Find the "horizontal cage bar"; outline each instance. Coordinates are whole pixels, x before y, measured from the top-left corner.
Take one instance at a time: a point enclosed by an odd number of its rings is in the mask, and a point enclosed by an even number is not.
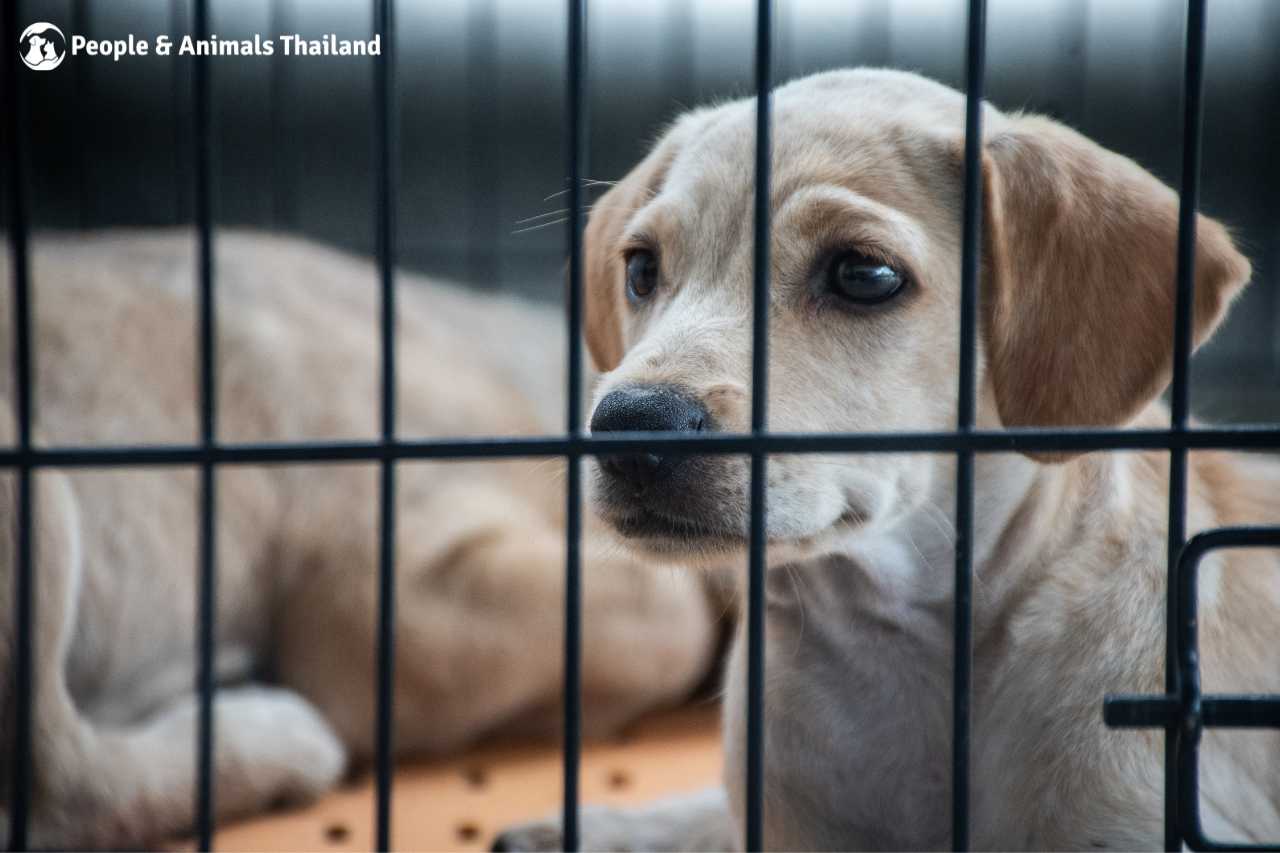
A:
[[[976,453],[1033,452],[1149,451],[1183,449],[1280,450],[1280,426],[1242,426],[1191,430],[1056,430],[1020,429],[967,432],[805,433],[765,432],[758,435],[731,433],[611,432],[603,435],[450,438],[417,440],[256,443],[212,445],[84,446],[0,450],[0,468],[23,466],[68,468],[215,464],[359,463],[393,459],[463,459],[591,455],[648,450],[654,448],[698,454],[749,454],[756,450],[770,454],[954,452],[967,449]]]
[[[1260,695],[1218,695],[1202,696],[1199,714],[1204,728],[1280,728],[1280,696]],[[1182,712],[1178,698],[1170,696],[1122,695],[1108,696],[1104,701],[1104,720],[1108,726],[1116,728],[1168,728],[1178,724]]]

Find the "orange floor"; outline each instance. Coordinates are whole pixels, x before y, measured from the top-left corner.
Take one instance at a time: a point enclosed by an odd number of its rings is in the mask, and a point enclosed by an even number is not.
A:
[[[397,772],[393,806],[393,847],[398,850],[488,850],[496,832],[513,823],[550,814],[559,808],[561,789],[561,758],[556,745],[520,743],[485,746],[455,758],[405,766]],[[622,805],[717,784],[721,770],[717,709],[706,706],[670,713],[642,722],[616,741],[584,744],[581,779],[583,801]],[[367,777],[307,808],[231,825],[218,831],[215,848],[224,851],[365,851],[372,848],[373,786]]]

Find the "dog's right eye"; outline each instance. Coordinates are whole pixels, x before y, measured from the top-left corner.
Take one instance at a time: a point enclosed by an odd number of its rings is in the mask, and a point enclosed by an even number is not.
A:
[[[642,301],[651,295],[657,285],[658,271],[658,264],[656,256],[650,251],[642,249],[637,249],[630,252],[626,257],[626,288],[628,299],[634,303]]]

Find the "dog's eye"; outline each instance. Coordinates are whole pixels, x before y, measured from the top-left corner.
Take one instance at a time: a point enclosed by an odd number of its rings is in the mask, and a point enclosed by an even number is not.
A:
[[[886,301],[896,295],[902,288],[906,279],[900,271],[878,260],[851,251],[837,255],[832,259],[827,272],[827,283],[830,290],[837,295],[849,301],[861,304],[874,304]]]
[[[626,290],[628,298],[633,302],[638,302],[647,298],[656,289],[658,274],[658,262],[656,257],[650,250],[638,249],[630,252],[626,258]]]

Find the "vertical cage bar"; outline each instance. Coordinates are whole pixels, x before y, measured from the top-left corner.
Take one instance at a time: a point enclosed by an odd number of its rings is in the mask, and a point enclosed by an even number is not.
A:
[[[581,339],[582,309],[582,187],[587,155],[586,88],[586,0],[569,0],[567,12],[567,130],[568,214],[567,233],[569,267],[566,425],[569,436],[581,435],[582,352]],[[574,452],[567,457],[567,502],[564,667],[563,815],[562,820],[564,850],[573,852],[579,848],[578,820],[581,729],[581,456]]]
[[[191,214],[191,195],[193,191],[192,167],[188,158],[194,158],[194,147],[188,137],[194,127],[194,119],[189,113],[193,83],[186,71],[188,67],[185,63],[175,65],[171,74],[169,99],[172,116],[172,139],[170,148],[173,189],[173,224],[185,224]],[[188,12],[189,0],[168,0],[168,33],[176,45],[184,36],[192,33]],[[87,85],[79,96],[81,104],[93,104],[93,76],[86,73]],[[86,108],[83,114],[86,127],[92,127],[95,121]],[[93,223],[86,211],[81,218],[82,227],[89,227]],[[90,68],[94,63],[76,63],[77,68]],[[87,198],[82,203],[83,210],[88,211]],[[92,38],[93,33],[87,30],[81,33]]]
[[[212,461],[202,461],[199,472],[199,507],[197,688],[198,696],[196,825],[199,850],[212,849],[216,807],[214,785],[214,661],[216,618],[216,477]],[[200,445],[206,449],[214,446],[216,426],[216,356],[211,181],[212,162],[210,73],[208,56],[197,56],[193,58],[193,130],[195,150],[194,200],[197,231],[198,345]],[[210,31],[207,0],[193,0],[193,28],[197,39],[207,39]]]
[[[1205,0],[1188,0],[1184,68],[1182,163],[1178,227],[1176,297],[1175,305],[1171,399],[1171,430],[1185,432],[1189,414],[1189,361],[1192,344],[1196,218],[1198,205],[1203,109],[1203,70],[1205,39]],[[1171,450],[1168,520],[1166,639],[1166,692],[1172,695],[1180,691],[1177,636],[1178,615],[1179,557],[1185,542],[1185,522],[1187,475],[1187,450],[1180,447]],[[1165,849],[1172,851],[1181,850],[1183,839],[1179,828],[1178,805],[1177,733],[1172,729],[1165,730]]]
[[[756,129],[754,219],[752,362],[752,436],[758,439],[766,430],[769,305],[771,134],[772,10],[771,0],[758,0],[756,18]],[[748,634],[746,786],[745,847],[749,852],[763,849],[763,799],[765,615],[767,456],[757,442],[751,454],[750,530],[748,608]]]
[[[465,252],[465,275],[475,287],[496,290],[502,278],[499,257],[494,248],[502,234],[502,214],[499,204],[502,180],[495,142],[500,133],[500,101],[497,95],[500,76],[496,0],[470,0],[466,5],[464,79],[471,96],[467,97],[465,119],[467,199],[467,230]]]
[[[375,138],[375,234],[381,295],[380,333],[381,337],[381,437],[384,444],[392,442],[395,436],[396,404],[395,216],[396,146],[394,0],[373,0],[374,33],[381,39],[381,51],[374,64]],[[395,625],[396,603],[395,573],[396,487],[394,459],[384,458],[380,463],[379,534],[379,603],[377,659],[377,702],[375,743],[376,775],[375,849],[386,852],[391,846],[391,802],[393,781]]]
[[[276,229],[293,227],[297,220],[297,156],[294,146],[296,138],[294,131],[296,119],[286,120],[286,110],[292,115],[293,104],[290,97],[295,88],[292,84],[294,79],[289,70],[289,59],[281,52],[272,53],[269,64],[270,135],[272,148],[271,161],[271,224]],[[271,32],[277,35],[293,31],[292,0],[270,0],[269,23]]]
[[[20,35],[17,1],[3,4],[3,43],[11,47],[3,66],[5,70],[5,133],[8,150],[6,169],[9,180],[9,229],[13,284],[13,310],[15,406],[17,448],[24,461],[31,450],[32,399],[31,323],[26,184],[27,168],[24,132],[27,102],[18,52],[14,47]],[[32,551],[32,468],[26,460],[17,469],[17,513],[15,534],[14,617],[16,636],[13,664],[14,725],[10,774],[9,829],[8,847],[12,851],[29,849],[28,823],[33,775],[32,760],[32,727],[34,707],[33,635],[36,616]]]
[[[34,582],[31,539],[32,535],[32,471],[29,465],[22,465],[18,470],[16,549],[17,571],[15,579],[15,628],[17,635],[14,662],[14,684],[15,724],[11,781],[9,850],[22,851],[29,849],[28,828],[31,790],[33,779],[32,742],[32,725],[34,704],[33,641],[35,619]]]
[[[1175,592],[1178,618],[1177,661],[1179,690],[1178,748],[1174,756],[1176,772],[1171,776],[1179,788],[1166,791],[1166,799],[1179,802],[1175,812],[1179,844],[1188,833],[1194,838],[1200,832],[1183,833],[1184,825],[1198,822],[1198,750],[1202,732],[1202,700],[1198,665],[1197,596],[1197,583],[1199,562],[1205,551],[1197,546],[1207,540],[1201,539],[1183,546],[1178,557],[1178,584]],[[1203,849],[1189,838],[1191,849]]]
[[[91,87],[90,76],[91,62],[74,63],[74,95],[77,104],[84,105],[77,113],[76,128],[77,135],[76,148],[77,223],[79,228],[87,228],[91,225],[88,214],[89,190],[88,167],[88,140],[92,135],[92,120],[88,113],[87,105],[94,103]],[[90,37],[89,19],[87,7],[88,0],[73,0],[70,12],[71,33]]]
[[[969,0],[966,54],[966,105],[962,233],[960,325],[957,428],[960,433],[972,432],[975,420],[975,350],[982,201],[981,153],[982,149],[982,126],[981,117],[985,67],[985,0]],[[954,606],[952,798],[952,845],[955,850],[969,849],[970,767],[970,724],[972,677],[972,580],[974,476],[974,453],[967,449],[957,453]]]
[[[215,688],[214,661],[216,614],[216,526],[215,522],[216,480],[213,462],[201,463],[199,475],[200,490],[199,509],[200,517],[199,536],[198,631],[198,650],[197,685],[199,705],[199,723],[197,731],[197,828],[198,848],[205,852],[212,848],[215,819],[214,760],[214,698]]]

